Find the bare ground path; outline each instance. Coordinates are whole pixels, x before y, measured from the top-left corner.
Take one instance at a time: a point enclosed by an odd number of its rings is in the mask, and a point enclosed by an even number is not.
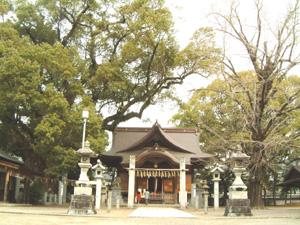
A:
[[[183,212],[188,213],[196,217],[192,218],[158,218],[154,217],[150,218],[130,217],[128,216],[135,211],[132,209],[123,208],[118,210],[114,209],[110,213],[105,210],[99,211],[97,215],[93,216],[70,216],[66,215],[67,207],[55,207],[43,206],[39,207],[25,206],[6,206],[0,205],[0,225],[81,225],[129,225],[135,224],[144,225],[224,225],[300,225],[300,207],[272,207],[261,210],[253,210],[254,217],[224,217],[223,215],[224,209],[215,210],[210,209],[208,214],[204,215],[203,211],[188,209]]]

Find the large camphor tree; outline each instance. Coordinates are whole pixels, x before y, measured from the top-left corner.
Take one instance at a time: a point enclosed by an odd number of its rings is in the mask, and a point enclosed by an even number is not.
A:
[[[88,133],[92,148],[98,152],[104,149],[106,141],[105,130],[113,130],[119,123],[135,117],[141,118],[143,112],[150,105],[169,95],[172,86],[182,83],[185,78],[192,74],[209,75],[219,69],[220,51],[214,45],[212,29],[204,28],[197,31],[188,45],[181,50],[174,38],[172,16],[162,0],[132,0],[128,1],[114,0],[56,0],[16,1],[2,0],[0,10],[2,22],[0,36],[0,75],[1,95],[0,99],[1,109],[0,122],[1,148],[12,151],[24,157],[26,161],[32,159],[30,164],[55,174],[66,171],[69,166],[60,167],[60,165],[69,165],[75,162],[73,152],[79,147],[81,128],[80,110],[84,107],[89,107],[92,113],[88,126]]]
[[[262,191],[271,172],[276,172],[276,167],[280,161],[291,154],[296,154],[299,144],[299,125],[295,122],[299,112],[299,98],[300,94],[299,79],[295,77],[288,77],[289,72],[300,63],[299,40],[299,1],[295,1],[293,6],[287,10],[286,15],[278,25],[269,30],[267,22],[263,19],[263,8],[262,1],[255,1],[256,10],[255,14],[256,22],[255,26],[244,23],[235,4],[232,5],[229,15],[215,13],[221,26],[219,30],[242,46],[244,51],[241,57],[249,59],[250,65],[249,72],[240,73],[229,55],[225,52],[223,64],[224,68],[221,81],[216,81],[207,96],[193,97],[188,105],[193,105],[192,101],[200,101],[200,108],[197,117],[201,119],[196,123],[207,134],[205,138],[207,147],[226,150],[234,150],[237,145],[241,145],[244,152],[250,156],[250,161],[248,166],[249,176],[248,182],[250,199],[253,206],[262,206]],[[180,118],[182,122],[190,120],[187,117],[190,110],[186,105]]]

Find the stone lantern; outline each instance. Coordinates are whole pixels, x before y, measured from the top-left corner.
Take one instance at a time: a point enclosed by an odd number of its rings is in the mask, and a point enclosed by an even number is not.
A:
[[[205,180],[203,180],[202,185],[203,191],[202,193],[204,201],[204,213],[207,214],[208,212],[208,197],[209,191],[208,193],[209,186],[207,185],[207,181]]]
[[[247,161],[249,158],[249,156],[239,150],[235,153],[232,153],[231,158],[231,162],[233,165],[233,171],[235,175],[235,179],[231,186],[229,188],[229,198],[226,203],[226,206],[224,215],[227,216],[238,216],[242,215],[246,216],[250,216],[252,215],[250,205],[250,201],[248,198],[247,187],[244,183],[241,177],[243,172],[247,170],[244,166],[244,165]]]
[[[84,142],[84,147],[77,150],[77,154],[79,154],[81,158],[79,163],[78,164],[80,168],[80,175],[78,181],[76,181],[76,185],[74,188],[74,194],[72,197],[70,205],[68,212],[69,215],[80,214],[96,214],[96,212],[94,208],[94,197],[92,194],[92,183],[90,182],[87,174],[92,165],[90,162],[90,158],[98,156],[94,152],[90,147],[90,145],[88,141]]]
[[[211,170],[212,176],[213,174],[213,178],[212,180],[214,183],[214,208],[217,209],[219,208],[219,195],[220,197],[219,190],[219,183],[221,180],[221,173],[225,172],[224,171],[218,164]]]
[[[95,171],[96,189],[95,207],[96,209],[100,209],[101,205],[101,201],[102,187],[103,171],[107,168],[103,166],[99,158],[97,161],[97,162],[98,163],[91,168]]]
[[[88,171],[92,166],[92,164],[90,162],[90,158],[94,158],[97,157],[97,153],[96,155],[93,150],[90,148],[90,144],[89,141],[86,141],[84,145],[84,148],[80,148],[76,153],[80,155],[81,158],[79,163],[78,164],[79,168],[80,166],[80,174],[79,179],[77,182],[78,184],[82,183],[86,183],[90,181],[89,180],[87,173]]]

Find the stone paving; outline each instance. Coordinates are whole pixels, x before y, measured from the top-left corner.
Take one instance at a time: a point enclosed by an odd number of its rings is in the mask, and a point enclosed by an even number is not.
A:
[[[130,212],[129,217],[138,217],[145,218],[149,217],[150,218],[195,218],[195,216],[190,213],[174,208],[168,208],[150,207],[142,207],[135,209],[131,214]]]
[[[129,216],[135,209],[122,208],[118,210],[114,209],[109,212],[105,209],[99,211],[95,216],[70,216],[66,215],[67,210],[67,206],[63,207],[58,207],[42,206],[38,207],[28,206],[15,206],[1,205],[0,203],[0,225],[80,225],[84,224],[87,225],[107,225],[130,225],[134,224],[145,225],[154,225],[154,223],[161,223],[161,225],[242,225],[300,225],[300,207],[272,207],[261,210],[253,210],[254,217],[223,217],[224,207],[218,210],[210,209],[207,215],[201,210],[196,210],[188,209],[180,212],[189,213],[196,217],[192,218],[159,218],[151,217],[153,218],[129,217]],[[158,211],[163,211],[164,209],[157,208]]]

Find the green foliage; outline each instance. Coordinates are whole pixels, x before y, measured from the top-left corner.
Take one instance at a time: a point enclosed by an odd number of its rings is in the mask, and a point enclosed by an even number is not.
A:
[[[97,152],[103,151],[107,142],[107,138],[104,132],[100,129],[102,120],[100,116],[95,113],[95,106],[89,98],[85,97],[79,102],[79,98],[83,93],[83,88],[78,77],[78,67],[73,61],[74,52],[70,49],[63,48],[59,43],[52,46],[46,43],[35,45],[26,37],[20,38],[17,32],[8,24],[3,24],[0,29],[0,61],[1,65],[0,70],[0,103],[1,111],[0,113],[1,127],[5,132],[1,133],[2,146],[13,150],[19,155],[23,156],[26,164],[33,169],[44,170],[49,174],[58,175],[73,169],[78,159],[74,151],[80,147],[81,140],[82,124],[81,113],[83,106],[88,106],[91,112],[88,128],[88,138],[91,142],[91,146]]]
[[[207,28],[200,29],[186,48],[180,50],[174,38],[172,16],[162,0],[133,0],[127,1],[83,0],[39,0],[31,1],[12,1],[12,14],[7,14],[8,9],[1,5],[1,15],[5,15],[0,27],[0,130],[1,140],[0,147],[13,151],[25,159],[25,164],[31,168],[57,175],[68,172],[74,168],[77,157],[74,153],[80,146],[82,127],[81,111],[83,107],[88,107],[90,111],[87,134],[93,150],[99,153],[103,150],[107,142],[107,137],[104,130],[113,130],[119,123],[135,117],[140,117],[148,106],[171,95],[172,86],[182,83],[185,78],[194,73],[206,75],[216,72],[220,61],[220,50],[215,47],[213,31]]]
[[[30,203],[35,205],[37,204],[41,204],[43,199],[44,191],[45,188],[41,180],[37,179],[30,185],[29,194],[29,201]]]
[[[6,0],[0,0],[0,17],[1,15],[4,21],[4,16],[12,9],[12,5],[11,5],[10,1]]]
[[[211,29],[200,29],[195,35],[191,43],[184,50],[180,51],[173,35],[172,18],[168,9],[164,7],[164,0],[137,0],[123,1],[119,0],[111,1],[100,0],[74,1],[52,1],[38,0],[36,1],[21,1],[16,4],[16,11],[17,21],[14,25],[21,35],[29,36],[33,43],[47,43],[53,45],[59,43],[66,47],[74,49],[80,58],[76,58],[80,63],[80,79],[91,99],[96,104],[100,114],[110,111],[110,115],[102,120],[102,129],[113,130],[119,123],[134,117],[141,117],[144,110],[150,105],[165,97],[170,87],[181,82],[188,76],[195,73],[206,75],[215,72],[220,60],[220,52],[215,46]]]
[[[252,108],[255,107],[249,103],[249,98],[255,98],[257,90],[257,85],[258,81],[253,72],[240,72],[238,78],[230,83],[226,83],[221,79],[214,80],[207,88],[196,90],[190,100],[186,103],[180,103],[180,109],[178,113],[173,116],[173,120],[178,126],[185,127],[194,127],[198,128],[200,132],[200,136],[199,140],[203,150],[217,155],[220,159],[225,157],[228,151],[237,151],[237,145],[241,145],[243,149],[251,158],[249,165],[250,168],[253,155],[253,149],[257,143],[249,122],[256,123],[248,118],[254,114],[246,114],[246,112],[253,112]],[[279,82],[273,83],[273,87],[276,91],[265,107],[260,123],[263,130],[270,129],[264,136],[259,143],[263,144],[264,148],[262,161],[257,163],[262,163],[265,173],[261,181],[265,187],[270,186],[268,178],[277,176],[277,173],[282,171],[283,164],[287,164],[300,156],[298,147],[300,142],[299,133],[299,121],[300,115],[297,109],[299,102],[297,95],[300,89],[300,78],[297,76],[291,76]],[[280,113],[282,108],[288,103],[291,110]],[[247,92],[243,91],[242,86],[247,88]]]
[[[235,143],[239,143],[240,137],[246,136],[241,129],[243,122],[239,110],[234,103],[228,96],[229,89],[225,82],[220,79],[216,79],[206,88],[196,90],[190,100],[186,103],[180,103],[180,108],[178,113],[173,116],[173,120],[179,127],[195,127],[199,129],[200,133],[199,140],[203,150],[214,154],[219,153],[224,156],[224,153],[232,147],[232,143],[227,140],[235,141]]]
[[[251,132],[248,128],[243,107],[250,110],[250,106],[246,93],[239,89],[239,85],[233,81],[230,85],[221,79],[216,79],[207,87],[202,89],[196,90],[190,100],[186,103],[179,102],[180,108],[178,113],[173,116],[173,120],[178,126],[185,127],[197,127],[200,131],[200,141],[205,150],[213,152],[231,150],[235,150],[236,145],[242,143],[251,143]],[[283,81],[274,85],[276,92],[266,107],[262,123],[267,126],[270,116],[279,110],[290,96],[292,96],[299,91],[300,80],[298,76],[291,76]],[[297,133],[299,126],[299,111],[290,111],[284,118],[276,118],[278,122],[275,132],[281,137]],[[241,72],[239,81],[246,85],[251,97],[256,93],[255,85],[257,81],[252,72]],[[285,147],[285,144],[281,145],[278,141],[282,139],[277,139],[277,142],[273,142],[277,147],[281,148]],[[295,98],[294,105],[296,106],[299,99]],[[273,135],[267,138],[274,138]],[[237,104],[236,99],[241,105]],[[234,94],[235,100],[232,97]]]

